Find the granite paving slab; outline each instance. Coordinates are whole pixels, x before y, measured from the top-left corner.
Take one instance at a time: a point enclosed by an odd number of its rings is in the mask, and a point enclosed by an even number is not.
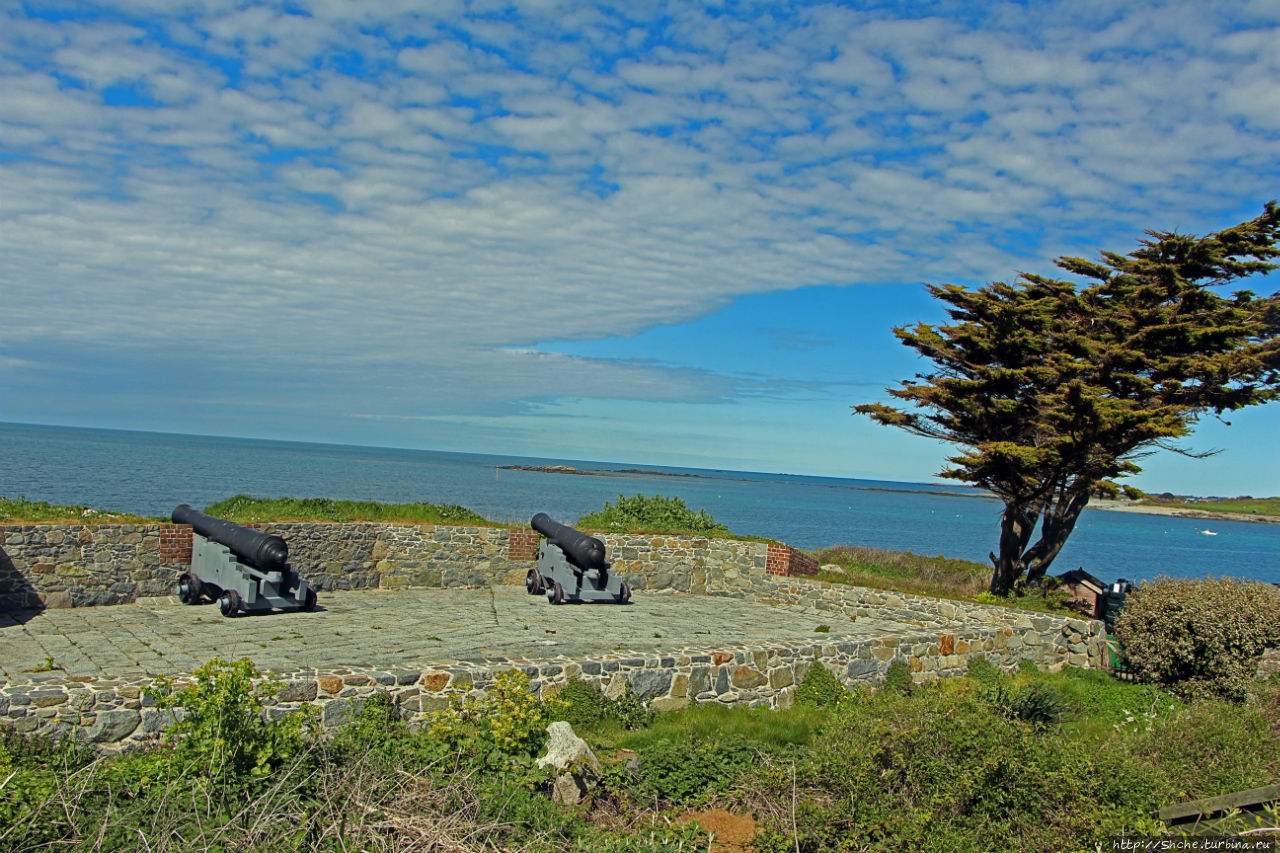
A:
[[[223,617],[214,605],[186,606],[171,598],[148,599],[132,604],[0,615],[0,679],[13,683],[32,680],[47,672],[66,677],[104,677],[138,672],[154,675],[187,673],[216,656],[226,659],[251,658],[260,668],[279,672],[341,667],[416,668],[441,662],[510,659],[541,660],[689,649],[708,650],[726,645],[824,641],[920,635],[920,626],[862,617],[854,621],[831,612],[730,598],[679,594],[637,594],[631,605],[550,605],[543,596],[529,596],[520,586],[488,589],[372,590],[323,592],[317,611]]]

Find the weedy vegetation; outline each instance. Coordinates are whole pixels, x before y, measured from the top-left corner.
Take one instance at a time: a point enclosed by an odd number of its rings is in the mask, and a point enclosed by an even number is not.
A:
[[[776,711],[708,705],[655,716],[634,696],[610,701],[589,681],[571,681],[544,698],[534,694],[520,671],[500,673],[483,697],[459,697],[421,726],[410,727],[386,693],[365,698],[351,724],[325,737],[304,714],[268,721],[275,684],[244,661],[214,661],[184,684],[160,682],[152,697],[182,719],[156,748],[115,756],[96,755],[69,738],[54,744],[0,731],[0,849],[124,851],[495,851],[641,853],[708,850],[708,834],[685,817],[696,809],[719,809],[753,818],[758,853],[871,849],[959,851],[1092,849],[1112,834],[1158,834],[1168,829],[1153,816],[1161,805],[1261,786],[1280,776],[1280,681],[1256,681],[1240,703],[1213,697],[1185,700],[1154,685],[1121,682],[1098,671],[1006,672],[975,659],[966,677],[920,685],[901,679],[879,691],[847,689],[826,667],[812,665],[797,688],[792,707]],[[600,783],[581,807],[561,808],[549,799],[551,772],[535,766],[550,719],[570,719],[605,765]]]
[[[991,565],[967,560],[890,551],[860,546],[840,545],[815,551],[814,555],[820,566],[836,566],[840,571],[821,570],[817,578],[822,581],[897,591],[910,594],[1061,614],[1078,615],[1067,606],[1067,593],[1055,587],[1052,578],[1042,585],[1013,591],[1008,597],[994,596],[988,590],[991,572]]]

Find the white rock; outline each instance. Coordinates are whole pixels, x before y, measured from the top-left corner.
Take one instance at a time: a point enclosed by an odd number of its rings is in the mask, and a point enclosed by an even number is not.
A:
[[[601,765],[586,742],[574,733],[570,723],[563,721],[550,723],[547,730],[550,735],[546,754],[535,762],[540,767],[552,767],[560,772],[553,783],[552,798],[557,804],[570,806],[578,804],[586,793],[598,783],[602,770]]]
[[[563,721],[551,723],[547,728],[550,738],[547,747],[547,753],[536,762],[539,767],[550,766],[558,770],[572,770],[577,771],[588,768],[598,772],[602,769],[586,741],[575,734],[570,723]]]

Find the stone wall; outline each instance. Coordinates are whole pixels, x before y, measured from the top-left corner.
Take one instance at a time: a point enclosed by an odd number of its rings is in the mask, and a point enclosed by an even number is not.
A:
[[[282,523],[261,525],[261,529],[282,536],[290,546],[290,562],[317,590],[377,588],[425,588],[479,586],[491,583],[520,584],[531,562],[510,556],[512,530],[501,528],[372,523],[335,524],[311,523]]]
[[[527,529],[372,523],[280,523],[253,526],[282,536],[290,546],[290,563],[315,589],[421,588],[519,584],[536,557],[537,533]],[[31,607],[63,607],[130,603],[140,596],[169,595],[191,560],[191,528],[184,525],[0,525],[0,613]],[[708,592],[721,576],[730,580],[749,574],[786,576],[817,571],[812,558],[789,546],[702,537],[601,534],[613,564],[635,590],[668,589],[689,592]]]
[[[654,710],[673,710],[698,702],[778,708],[788,706],[810,667],[824,665],[846,685],[881,684],[891,663],[902,660],[917,683],[966,674],[969,661],[979,656],[1008,671],[1027,659],[1049,669],[1059,669],[1077,644],[1095,648],[1100,624],[1067,619],[1067,624],[1048,631],[1002,627],[975,627],[950,633],[922,632],[914,636],[682,650],[659,654],[606,654],[578,660],[514,661],[434,666],[428,669],[380,670],[341,669],[274,674],[286,687],[267,702],[271,716],[278,717],[310,704],[324,728],[332,729],[350,721],[370,695],[383,691],[391,697],[405,720],[418,723],[447,706],[449,693],[484,692],[503,669],[520,669],[530,677],[532,689],[547,697],[572,677],[593,683],[612,699],[628,691],[649,701]],[[19,732],[55,736],[68,734],[101,747],[115,749],[152,741],[173,721],[173,712],[160,710],[148,692],[153,680],[144,675],[70,680],[57,673],[38,673],[28,683],[0,685],[0,715]]]
[[[162,554],[162,540],[174,528],[163,525],[6,525],[0,526],[0,613],[32,607],[61,607],[107,605],[132,602],[138,597],[170,594],[178,577],[190,562],[190,536],[186,537],[187,549],[184,559],[179,548],[176,558]]]

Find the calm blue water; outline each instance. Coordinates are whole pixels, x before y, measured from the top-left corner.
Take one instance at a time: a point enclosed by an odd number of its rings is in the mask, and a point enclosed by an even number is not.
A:
[[[997,538],[1000,503],[956,487],[876,481],[672,468],[631,462],[610,463],[328,445],[0,423],[0,496],[97,507],[163,517],[181,502],[201,507],[238,493],[267,497],[309,497],[460,504],[495,520],[523,524],[540,510],[568,523],[623,494],[676,495],[738,532],[776,538],[802,548],[852,544],[985,561]],[[1145,579],[1162,573],[1180,576],[1231,575],[1280,582],[1280,525],[1191,520],[1088,510],[1053,568],[1057,572],[1081,566],[1103,579]],[[698,478],[641,476],[612,478],[497,470],[497,465],[565,464],[584,470],[606,471],[633,468],[702,475]],[[1208,537],[1196,533],[1208,525],[1220,535]]]

